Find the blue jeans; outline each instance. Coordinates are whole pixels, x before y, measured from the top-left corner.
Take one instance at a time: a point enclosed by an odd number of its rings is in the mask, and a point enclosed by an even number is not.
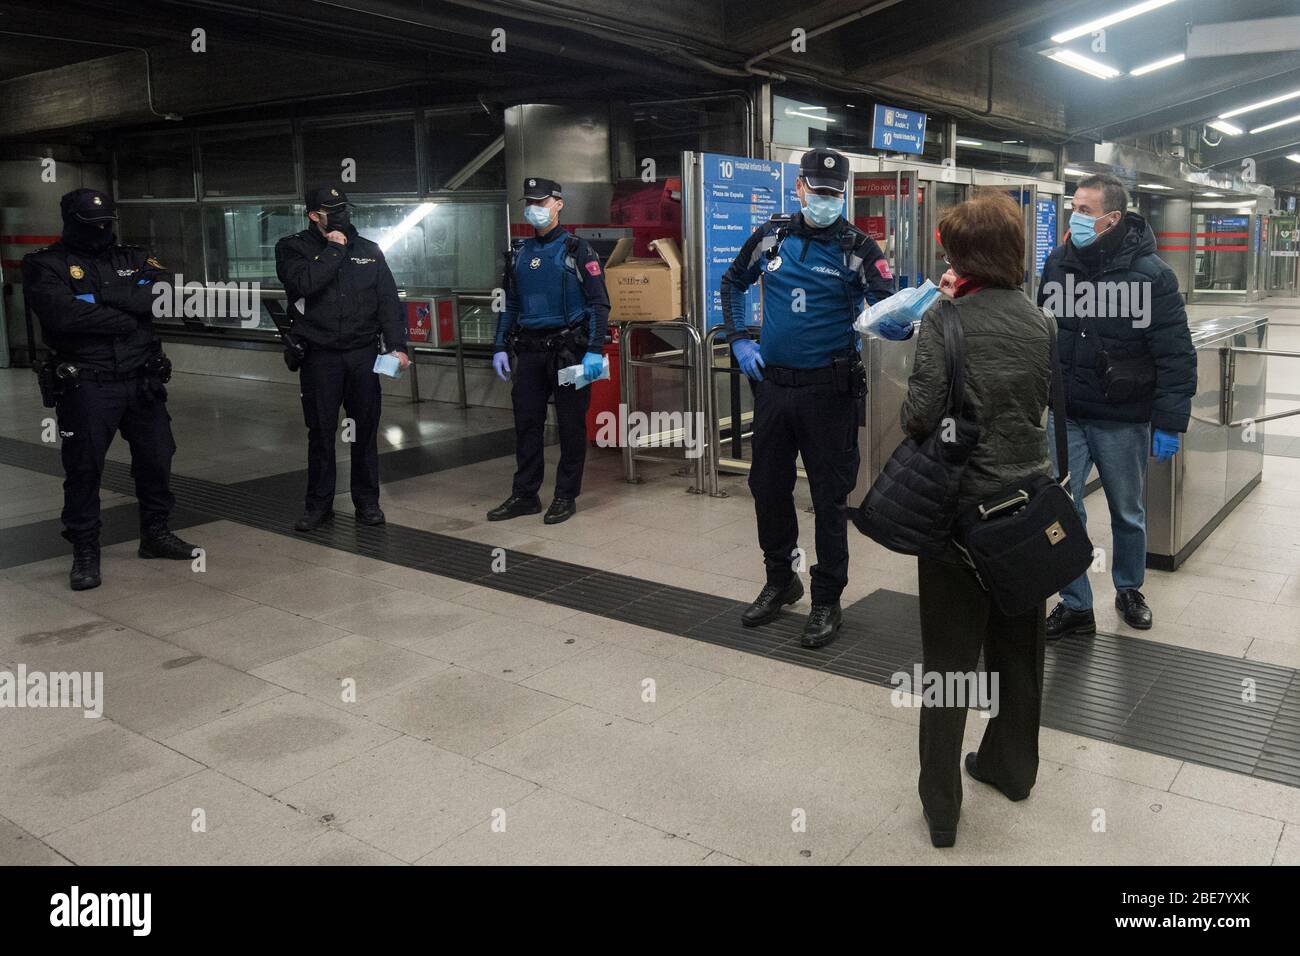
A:
[[[1140,588],[1144,581],[1146,549],[1145,506],[1146,472],[1151,440],[1149,423],[1127,423],[1096,420],[1067,420],[1070,487],[1080,519],[1087,524],[1083,490],[1092,465],[1096,465],[1111,515],[1112,538],[1111,571],[1116,591]],[[1093,604],[1092,590],[1086,572],[1060,592],[1062,601],[1069,610],[1089,610]],[[1054,442],[1050,414],[1048,427],[1049,443]]]

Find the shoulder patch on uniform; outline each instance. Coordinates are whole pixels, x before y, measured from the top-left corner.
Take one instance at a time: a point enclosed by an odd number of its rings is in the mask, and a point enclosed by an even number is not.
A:
[[[881,277],[887,279],[893,279],[893,275],[886,259],[882,257],[876,260],[874,264]]]
[[[601,275],[601,268],[599,262],[595,258],[585,263],[585,267],[588,273],[594,277]]]

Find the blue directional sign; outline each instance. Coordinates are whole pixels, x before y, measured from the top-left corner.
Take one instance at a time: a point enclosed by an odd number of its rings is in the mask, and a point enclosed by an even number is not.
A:
[[[1042,276],[1046,259],[1057,245],[1057,206],[1055,197],[1037,198],[1035,214],[1035,229],[1036,233],[1035,250],[1035,276]]]
[[[721,306],[721,278],[753,231],[775,213],[796,211],[799,207],[794,188],[798,173],[798,165],[760,159],[714,154],[702,154],[704,234],[706,267],[706,328],[722,323],[724,319]],[[760,291],[755,285],[748,295],[749,314],[747,324],[758,324],[761,319]]]
[[[872,148],[896,152],[919,154],[924,151],[925,130],[927,117],[926,113],[879,104],[875,104],[872,129]]]

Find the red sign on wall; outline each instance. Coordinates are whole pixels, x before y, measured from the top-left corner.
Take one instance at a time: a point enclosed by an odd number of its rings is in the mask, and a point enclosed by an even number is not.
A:
[[[884,215],[878,216],[861,216],[855,217],[854,224],[874,240],[881,243],[887,239],[886,226],[886,220]]]
[[[407,335],[408,341],[429,343],[431,329],[429,304],[425,301],[406,302],[407,326]]]

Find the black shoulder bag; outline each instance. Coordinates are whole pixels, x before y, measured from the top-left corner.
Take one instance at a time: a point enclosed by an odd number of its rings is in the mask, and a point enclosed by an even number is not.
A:
[[[859,506],[848,510],[848,516],[859,531],[890,550],[907,555],[937,557],[946,551],[954,529],[960,480],[967,461],[979,438],[979,425],[972,419],[964,417],[965,347],[960,322],[949,303],[938,312],[943,337],[949,384],[944,416],[933,433],[920,443],[908,436],[899,444]]]
[[[1052,333],[1050,347],[1052,380],[1050,405],[1053,414],[1056,459],[1061,481],[1042,474],[1030,475],[960,515],[954,541],[999,609],[1008,616],[1026,613],[1087,571],[1093,561],[1093,548],[1067,489],[1070,481],[1064,388],[1057,355],[1056,335]]]

